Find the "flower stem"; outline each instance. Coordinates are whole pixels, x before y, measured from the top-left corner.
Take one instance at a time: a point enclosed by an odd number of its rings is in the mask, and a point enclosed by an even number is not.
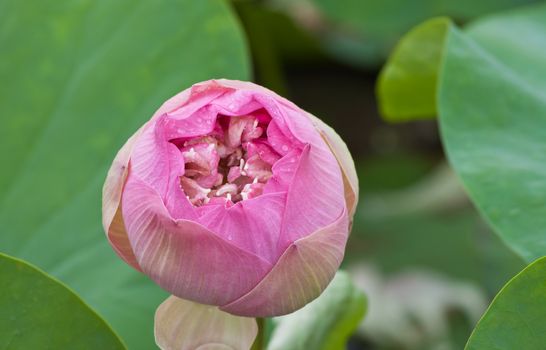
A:
[[[258,333],[254,342],[251,348],[251,350],[265,350],[265,343],[266,339],[265,334],[265,318],[256,318],[256,320],[258,327]]]

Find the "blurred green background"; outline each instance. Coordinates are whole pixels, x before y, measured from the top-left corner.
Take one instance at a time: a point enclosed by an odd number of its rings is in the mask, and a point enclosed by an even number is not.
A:
[[[375,86],[379,71],[399,38],[415,25],[428,18],[439,15],[448,15],[461,25],[482,15],[523,5],[532,1],[395,1],[331,1],[327,0],[299,1],[235,1],[235,8],[246,30],[253,59],[255,77],[258,82],[288,97],[301,107],[320,117],[333,127],[346,142],[356,162],[361,191],[359,208],[356,215],[344,265],[368,294],[368,311],[363,323],[350,342],[350,349],[462,349],[472,329],[491,299],[510,278],[524,267],[525,263],[508,248],[491,231],[467,198],[456,176],[446,163],[440,139],[436,120],[414,121],[402,124],[390,124],[383,121],[378,112]],[[405,303],[419,306],[405,307]],[[385,299],[382,294],[393,295]]]
[[[31,262],[70,286],[113,327],[130,349],[153,349],[153,312],[167,294],[121,262],[104,239],[100,222],[100,189],[110,162],[123,142],[166,98],[198,81],[222,77],[255,81],[281,94],[331,125],[345,140],[355,160],[362,192],[344,265],[368,296],[368,316],[349,341],[349,349],[461,349],[494,294],[524,266],[524,262],[502,243],[477,213],[445,159],[435,119],[400,124],[388,124],[379,117],[375,88],[378,73],[399,38],[413,26],[433,16],[446,15],[462,26],[476,17],[533,3],[529,0],[484,0],[462,1],[434,0],[302,0],[222,1],[218,0],[112,1],[70,0],[27,1],[1,0],[0,5],[0,119],[1,171],[0,178],[0,251]]]

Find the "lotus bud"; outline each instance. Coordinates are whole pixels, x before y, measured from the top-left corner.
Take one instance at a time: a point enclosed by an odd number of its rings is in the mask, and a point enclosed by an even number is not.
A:
[[[342,260],[358,196],[358,184],[353,162],[345,144],[333,130],[317,118],[269,90],[252,83],[228,80],[212,80],[197,84],[168,100],[125,144],[114,159],[103,188],[103,226],[111,246],[125,262],[148,276],[175,297],[216,307],[233,315],[255,317],[270,317],[293,312],[319,296],[332,279]],[[167,309],[176,309],[171,300]]]

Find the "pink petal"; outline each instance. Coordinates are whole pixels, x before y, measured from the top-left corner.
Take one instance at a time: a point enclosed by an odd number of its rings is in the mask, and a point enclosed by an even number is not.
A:
[[[262,140],[257,140],[255,141],[244,143],[244,147],[247,152],[247,158],[251,158],[255,155],[257,155],[263,160],[271,165],[272,165],[281,158],[279,154],[274,151],[271,147]]]
[[[246,91],[252,94],[260,94],[272,96],[276,96],[276,99],[280,101],[285,105],[298,109],[298,107],[290,101],[278,95],[274,92],[262,86],[246,81],[235,80],[223,79],[218,79],[212,81],[204,82],[204,84],[209,84],[213,82],[214,84],[222,86],[225,88],[235,89],[239,91]]]
[[[126,262],[131,266],[140,271],[140,269],[130,245],[122,218],[120,205],[123,186],[127,176],[130,156],[134,143],[141,131],[139,130],[133,134],[118,152],[109,170],[103,187],[102,196],[102,221],[104,230],[111,245],[116,253]]]
[[[301,150],[294,149],[287,154],[278,161],[273,165],[272,170],[273,175],[267,183],[265,188],[264,193],[271,193],[287,191],[298,165],[299,158],[301,154]]]
[[[263,160],[257,155],[248,158],[246,163],[243,168],[247,175],[254,179],[255,178],[260,181],[266,181],[272,176],[271,165]]]
[[[318,118],[308,113],[309,118],[313,121],[315,125],[336,157],[343,174],[344,187],[345,191],[345,196],[349,213],[349,218],[353,216],[357,206],[359,191],[359,187],[357,175],[354,162],[346,145],[339,135],[328,125]]]
[[[158,308],[155,315],[154,333],[157,345],[163,350],[183,350],[208,349],[235,349],[239,350],[250,349],[257,335],[258,329],[256,322],[253,318],[239,317],[222,311],[215,307],[200,304],[170,296]]]
[[[251,116],[236,116],[230,118],[229,123],[228,131],[226,140],[227,144],[231,147],[236,147],[240,146],[242,142],[247,142],[260,137],[263,131],[261,127],[258,126],[258,120]]]
[[[224,304],[233,300],[246,292],[256,285],[270,268],[271,264],[256,256],[235,246],[196,222],[171,218],[159,195],[150,187],[130,172],[125,188],[122,207],[129,239],[138,262],[144,272],[163,288],[178,297],[206,304]]]
[[[131,173],[140,179],[157,192],[161,197],[171,215],[176,218],[192,219],[196,219],[194,208],[180,187],[180,177],[183,173],[184,167],[184,159],[179,149],[173,144],[167,141],[165,134],[167,131],[166,125],[168,121],[166,116],[161,116],[156,121],[153,127],[150,127],[144,130],[135,143],[131,158]]]
[[[276,265],[254,289],[239,299],[229,304],[222,306],[221,309],[236,315],[258,317],[271,317],[290,313],[300,308],[320,295],[334,276],[343,258],[345,246],[348,235],[348,218],[345,210],[336,221],[312,234],[293,243],[280,258]]]
[[[276,138],[281,143],[276,146],[272,144],[277,152],[285,155],[287,150],[284,146],[288,143],[296,147],[300,144],[307,145],[307,154],[302,153],[295,175],[289,185],[287,201],[279,245],[279,249],[283,250],[292,242],[333,222],[346,207],[342,174],[336,158],[309,118],[306,113],[285,100],[269,93],[268,95],[262,94],[257,94],[253,97],[269,112],[273,119],[268,129],[268,137]],[[266,193],[273,187],[277,188],[282,181],[277,178],[271,186],[266,186]]]
[[[185,177],[181,177],[180,180],[181,187],[183,188],[185,194],[189,197],[191,202],[205,200],[208,198],[207,196],[210,190],[202,187],[194,180],[190,178]]]
[[[172,113],[162,116],[166,119],[164,137],[169,140],[183,137],[188,138],[204,135],[212,132],[216,121],[216,113],[210,113],[210,107],[205,106],[191,114],[182,116]]]
[[[330,151],[326,151],[307,145],[301,154],[298,165],[292,180],[289,185],[281,235],[279,239],[278,247],[282,252],[293,242],[323,227],[329,225],[337,219],[345,209],[345,201],[343,195],[343,186],[338,165]]]
[[[244,90],[236,90],[223,86],[226,92],[211,102],[209,111],[227,116],[238,116],[253,115],[256,112],[263,108],[258,102],[254,100],[254,94],[252,91]],[[209,85],[211,82],[208,82]],[[216,81],[214,81],[215,85]]]
[[[162,115],[167,113],[171,118],[177,120],[186,119],[187,117],[192,115],[225,93],[232,90],[232,88],[225,87],[217,83],[213,80],[197,84],[173,97],[166,102],[163,105],[154,116]]]
[[[267,124],[271,121],[271,117],[267,112],[266,110],[262,108],[251,113],[252,116],[258,119],[259,122],[263,124]]]
[[[282,216],[286,199],[285,193],[270,193],[240,202],[226,210],[223,206],[215,206],[201,207],[201,217],[198,219],[201,224],[238,247],[242,250],[252,253],[273,264],[282,252],[277,249],[277,244],[281,230]]]
[[[229,169],[229,171],[227,177],[228,182],[232,182],[234,181],[241,176],[242,176],[241,169],[241,167],[239,166],[234,166]]]
[[[191,94],[191,89],[187,89],[183,91],[170,98],[161,105],[159,109],[155,112],[151,119],[153,120],[167,113],[171,113],[186,105],[187,104]]]
[[[298,141],[294,146],[295,141],[292,135],[289,134],[289,130],[285,130],[279,125],[279,121],[273,120],[269,125],[267,131],[268,140],[272,147],[276,152],[282,156],[286,155],[295,146],[298,148],[303,148],[304,144]]]
[[[120,205],[110,225],[107,235],[109,241],[115,252],[128,264],[137,270],[142,272],[142,270],[138,263],[129,241],[125,227],[122,215],[122,210]]]
[[[218,180],[219,175],[217,171],[219,159],[215,144],[197,143],[197,144],[185,147],[181,150],[184,158],[185,164],[184,174],[187,176],[197,176],[196,181],[202,186],[208,188],[212,187]]]
[[[263,183],[255,182],[253,182],[245,185],[242,190],[241,193],[242,198],[245,200],[258,197],[262,194],[265,186]],[[256,177],[253,181],[257,181]]]
[[[135,144],[131,160],[132,168],[139,178],[155,189],[161,196],[171,214],[177,218],[192,219],[196,217],[193,207],[182,191],[178,189],[176,183],[183,170],[183,159],[178,149],[168,141],[173,138],[191,135],[210,131],[213,126],[217,113],[207,107],[211,102],[232,89],[221,86],[212,81],[197,85],[176,95],[164,103],[154,115]]]

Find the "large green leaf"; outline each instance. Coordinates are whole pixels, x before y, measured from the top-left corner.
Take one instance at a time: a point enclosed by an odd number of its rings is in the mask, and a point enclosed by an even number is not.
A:
[[[291,314],[278,318],[278,323],[271,337],[267,350],[302,350],[306,349],[329,350],[339,350],[344,349],[348,338],[356,328],[364,315],[366,307],[366,300],[362,292],[354,286],[349,275],[343,271],[338,271],[332,282],[326,289],[323,294],[303,308]]]
[[[153,316],[155,309],[166,296],[164,292],[122,262],[107,244],[101,225],[100,203],[101,187],[108,168],[117,150],[165,99],[196,82],[217,77],[249,79],[249,65],[242,33],[227,4],[222,0],[199,1],[186,0],[138,1],[129,0],[111,1],[102,0],[32,1],[1,0],[0,5],[1,30],[0,89],[0,160],[2,167],[0,174],[0,250],[30,261],[67,283],[108,320],[132,349],[153,349]]]
[[[398,44],[382,70],[378,79],[377,90],[378,103],[382,116],[389,122],[401,122],[415,119],[435,117],[437,112],[436,98],[438,75],[442,60],[442,56],[447,32],[451,26],[451,21],[447,18],[440,17],[429,20],[412,29]]]
[[[343,1],[333,0],[312,0],[318,7],[321,12],[329,21],[334,23],[337,33],[327,35],[323,33],[321,37],[329,48],[341,58],[357,65],[379,64],[387,55],[400,36],[414,26],[430,17],[448,15],[459,21],[465,21],[484,14],[532,2],[535,0],[415,0],[411,1],[403,0],[347,0]]]
[[[536,57],[546,57],[546,6],[542,5],[478,22],[470,30],[470,35],[476,38],[480,45],[454,29],[449,37],[441,77],[438,101],[442,138],[450,160],[463,182],[474,202],[496,230],[513,249],[529,262],[546,254],[546,136],[546,95],[543,88],[546,84],[546,61]]]
[[[473,23],[463,33],[446,22],[447,30],[430,21],[421,26],[420,31],[437,31],[447,34],[443,39],[441,35],[428,35],[436,38],[437,47],[444,43],[442,60],[437,61],[437,93],[424,95],[431,105],[435,103],[440,119],[443,142],[452,165],[460,177],[473,201],[499,234],[515,251],[529,262],[546,254],[546,199],[542,194],[546,192],[546,98],[543,92],[546,85],[546,61],[540,58],[546,57],[546,5],[544,4],[489,17]],[[382,102],[399,106],[399,110],[403,110],[407,99],[391,93],[396,90],[380,90]],[[411,87],[418,88],[424,73],[412,72],[403,83],[404,91],[410,93]],[[408,49],[402,55],[419,56],[412,50],[420,45],[405,45]],[[421,39],[412,32],[403,41],[413,41]],[[397,81],[382,81],[383,85],[394,85]],[[411,66],[405,64],[404,69],[411,70]],[[405,63],[393,59],[391,63]],[[435,71],[429,66],[425,72]],[[382,74],[385,79],[393,75]],[[397,118],[404,118],[404,114],[398,114]],[[385,71],[396,69],[386,67]]]
[[[0,282],[3,287],[0,290],[0,348],[5,349],[17,350],[34,349],[125,349],[124,345],[105,322],[79,298],[76,294],[61,283],[33,266],[21,260],[0,253]]]
[[[546,256],[531,264],[509,282],[505,286],[495,298],[473,332],[465,348],[467,350],[479,350],[483,349],[502,350],[524,349],[529,350],[543,350],[546,343],[546,302]]]

